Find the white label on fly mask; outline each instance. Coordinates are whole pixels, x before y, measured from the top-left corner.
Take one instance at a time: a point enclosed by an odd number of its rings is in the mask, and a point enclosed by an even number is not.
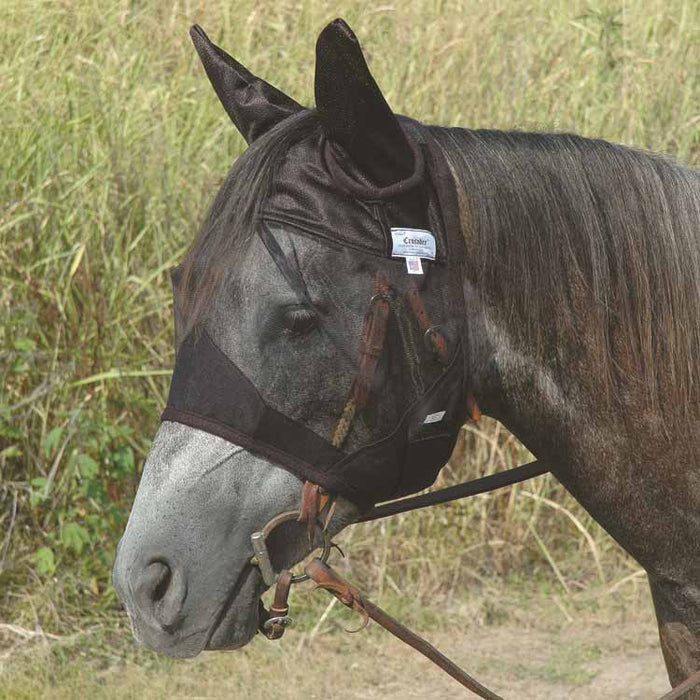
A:
[[[424,424],[428,424],[440,422],[444,417],[447,412],[443,410],[439,412],[428,414],[424,420]]]
[[[423,274],[423,270],[421,260],[419,257],[406,257],[406,265],[408,274],[421,275]]]
[[[435,240],[431,232],[423,229],[401,228],[391,228],[392,242],[392,257],[414,257],[432,260],[435,260],[436,254],[436,245]]]

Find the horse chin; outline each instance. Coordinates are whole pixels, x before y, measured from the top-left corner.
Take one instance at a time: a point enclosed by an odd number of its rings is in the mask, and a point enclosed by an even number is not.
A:
[[[266,587],[257,569],[250,567],[243,573],[244,579],[237,589],[234,597],[224,606],[215,623],[205,647],[208,651],[230,651],[241,648],[250,642],[255,635],[258,628],[259,618],[259,600]]]

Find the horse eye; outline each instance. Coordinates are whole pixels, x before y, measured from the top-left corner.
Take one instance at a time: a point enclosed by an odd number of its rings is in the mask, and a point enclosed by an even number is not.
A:
[[[286,311],[283,320],[286,333],[296,336],[305,335],[315,328],[316,324],[316,316],[313,311],[305,307],[296,307]]]

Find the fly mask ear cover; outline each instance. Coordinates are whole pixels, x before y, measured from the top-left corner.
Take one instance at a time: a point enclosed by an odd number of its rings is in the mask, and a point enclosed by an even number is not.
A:
[[[428,487],[449,458],[466,415],[465,361],[462,341],[464,312],[459,271],[463,245],[456,216],[456,198],[447,164],[437,144],[421,142],[423,131],[407,118],[401,121],[414,151],[415,171],[407,180],[380,189],[364,181],[320,133],[296,143],[278,173],[273,191],[264,206],[259,234],[284,280],[298,296],[309,296],[294,255],[287,256],[280,245],[281,238],[298,240],[300,244],[351,248],[353,259],[360,259],[364,278],[358,275],[357,284],[364,285],[360,314],[371,314],[379,279],[389,297],[387,325],[375,362],[386,363],[392,357],[394,371],[371,372],[365,398],[348,426],[348,442],[331,438],[347,412],[348,402],[338,406],[331,421],[337,426],[323,431],[277,409],[275,396],[262,396],[237,363],[224,354],[205,330],[191,332],[179,348],[167,406],[161,419],[183,423],[227,439],[356,503],[361,508]],[[392,257],[391,227],[424,229],[427,225],[435,238],[436,260],[422,260],[423,275],[409,275],[405,258]],[[353,356],[355,383],[362,372],[364,327],[344,350],[344,357]],[[379,434],[373,429],[391,396],[396,396],[396,420]],[[417,212],[415,202],[426,203]]]

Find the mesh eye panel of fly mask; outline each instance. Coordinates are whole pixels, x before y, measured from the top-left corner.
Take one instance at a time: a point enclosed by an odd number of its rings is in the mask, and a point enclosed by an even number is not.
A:
[[[464,312],[459,270],[463,246],[456,217],[457,206],[448,167],[438,147],[417,123],[390,115],[399,129],[402,162],[391,171],[369,173],[361,158],[327,127],[294,141],[277,171],[259,217],[249,256],[255,267],[239,271],[243,277],[255,278],[266,300],[285,300],[270,313],[260,313],[255,339],[226,343],[225,321],[201,324],[180,342],[164,420],[180,422],[225,438],[364,507],[419,490],[431,484],[451,454],[460,427],[466,418],[465,360],[462,341]],[[246,116],[213,78],[233,61],[196,29],[195,43],[219,95],[240,130]],[[326,52],[354,37],[342,20],[326,27]],[[324,118],[319,98],[319,68],[317,64],[317,112]],[[372,79],[373,100],[380,94]],[[364,61],[353,72],[367,70]],[[260,81],[246,72],[246,81]]]

